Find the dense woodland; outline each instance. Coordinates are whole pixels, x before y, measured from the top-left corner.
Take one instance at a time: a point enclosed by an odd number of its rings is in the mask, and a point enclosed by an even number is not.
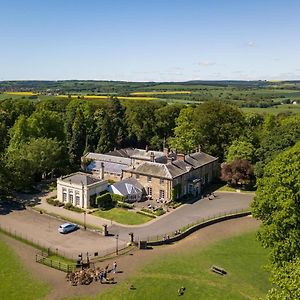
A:
[[[35,181],[66,173],[79,169],[81,156],[88,151],[104,153],[116,148],[129,147],[139,147],[143,148],[147,145],[150,149],[161,150],[164,145],[178,152],[188,153],[194,151],[200,145],[203,151],[218,157],[222,167],[222,179],[233,185],[240,184],[255,184],[255,176],[262,177],[265,164],[272,160],[279,152],[295,144],[300,135],[300,124],[298,115],[269,115],[265,116],[251,113],[244,113],[236,106],[218,101],[209,101],[199,105],[168,104],[164,102],[140,101],[126,101],[120,102],[116,97],[112,97],[108,100],[95,103],[80,99],[57,99],[35,102],[24,99],[16,100],[4,100],[0,102],[0,116],[1,188],[8,191],[12,188],[17,190],[28,189]]]

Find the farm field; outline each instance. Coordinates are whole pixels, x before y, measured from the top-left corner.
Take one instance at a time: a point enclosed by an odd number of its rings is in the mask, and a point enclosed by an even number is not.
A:
[[[181,254],[171,254],[168,257],[158,258],[152,263],[144,267],[125,282],[97,296],[90,297],[72,298],[73,299],[90,300],[131,299],[174,299],[178,297],[177,291],[183,285],[186,289],[183,299],[223,299],[239,300],[246,299],[257,299],[264,297],[270,286],[268,279],[268,274],[263,267],[267,262],[267,251],[260,246],[255,238],[255,232],[251,232],[217,242],[203,249],[187,249],[182,251]],[[213,265],[221,266],[229,273],[225,276],[221,276],[211,272],[209,268]],[[135,287],[134,291],[129,289],[129,283]]]
[[[249,108],[244,107],[241,109],[245,112],[261,113],[270,114],[289,113],[300,113],[300,105],[286,104],[285,105],[273,106],[274,107],[264,108],[257,108],[253,107]]]
[[[30,300],[43,299],[47,295],[49,291],[49,287],[44,283],[42,283],[37,280],[32,278],[30,274],[28,273],[20,262],[19,258],[18,258],[7,244],[0,239],[0,253],[1,257],[0,266],[0,277],[1,285],[0,298],[7,300],[17,300],[15,299]]]
[[[146,92],[134,92],[129,94],[134,95],[138,95],[142,96],[147,95],[168,95],[185,94],[190,94],[193,92],[189,91],[150,91]]]
[[[100,105],[106,102],[110,96],[116,96],[123,102],[138,101],[163,101],[168,103],[185,104],[200,104],[206,101],[215,100],[223,101],[237,105],[246,112],[267,113],[273,114],[284,113],[300,113],[300,81],[291,82],[229,81],[219,81],[203,82],[199,81],[185,82],[164,82],[160,83],[150,82],[121,82],[91,81],[61,81],[59,82],[0,82],[0,101],[10,99],[15,99],[35,101],[55,100],[70,101],[73,99],[85,100]],[[298,102],[298,105],[293,105],[294,100]]]
[[[154,100],[160,100],[159,98],[153,97],[140,97],[120,96],[116,95],[117,98],[121,100],[147,100],[145,101]],[[75,99],[79,97],[78,96],[84,97],[84,99],[107,99],[112,95],[72,95],[71,98]],[[69,98],[69,96],[68,95],[58,95],[57,98]]]
[[[136,212],[129,211],[125,209],[119,208],[113,208],[109,210],[99,210],[93,213],[93,215],[101,217],[106,219],[109,220],[115,221],[122,224],[132,225],[136,225],[145,223],[151,220],[152,220],[152,218],[148,216],[136,213]]]

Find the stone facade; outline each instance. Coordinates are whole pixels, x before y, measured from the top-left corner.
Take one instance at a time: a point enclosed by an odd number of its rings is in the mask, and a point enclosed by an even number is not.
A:
[[[202,152],[197,152],[187,155],[182,155],[179,159],[170,161],[166,164],[162,164],[153,162],[145,162],[137,167],[133,167],[123,170],[123,178],[127,178],[132,177],[139,181],[140,184],[144,186],[146,192],[149,198],[158,199],[170,200],[174,198],[179,198],[188,194],[195,196],[201,195],[204,187],[210,184],[217,175],[218,165],[217,158],[211,156]]]
[[[146,194],[150,197],[154,199],[166,199],[164,200],[171,199],[172,180],[168,178],[164,178],[156,176],[150,176],[132,172],[124,170],[123,173],[123,178],[129,178],[133,177],[134,178],[144,187]]]
[[[99,178],[110,179],[118,182],[127,178],[132,178],[138,181],[143,187],[148,198],[166,200],[168,201],[175,198],[179,198],[185,195],[190,194],[196,196],[202,194],[204,187],[210,184],[217,175],[218,171],[218,159],[203,152],[199,149],[197,152],[185,155],[170,152],[165,148],[163,152],[138,149],[127,148],[125,149],[115,150],[105,154],[89,153],[85,157],[94,160],[87,169]]]
[[[90,208],[90,196],[97,195],[103,191],[107,189],[108,185],[106,181],[98,179],[88,174],[81,172],[76,173],[62,177],[57,179],[57,199],[65,204],[70,202],[74,206],[82,208]]]

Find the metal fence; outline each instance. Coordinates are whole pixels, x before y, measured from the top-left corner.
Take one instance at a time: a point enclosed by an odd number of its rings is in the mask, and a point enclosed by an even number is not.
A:
[[[210,221],[224,217],[236,215],[242,213],[250,212],[249,211],[249,209],[239,209],[241,210],[235,209],[237,210],[232,210],[213,215],[208,217],[199,219],[196,221],[188,224],[176,230],[163,234],[159,235],[149,236],[145,239],[148,242],[152,241],[150,242],[162,241],[168,238],[172,238],[181,234],[198,225],[203,224],[209,221]],[[137,240],[143,240],[138,237],[137,236]]]
[[[1,232],[18,240],[42,251],[46,253],[52,253],[59,256],[67,258],[71,260],[76,261],[81,251],[79,249],[78,253],[71,253],[60,249],[54,246],[48,246],[50,245],[37,239],[32,238],[32,236],[16,231],[16,230],[2,224],[0,224],[0,232]],[[116,246],[105,249],[94,249],[88,252],[90,259],[99,259],[115,255],[119,252],[127,248],[127,243],[119,240]],[[87,251],[83,252],[87,254]]]
[[[58,261],[48,257],[47,253],[42,252],[36,254],[36,262],[43,264],[52,268],[54,268],[64,272],[69,273],[75,271],[76,267],[75,263],[73,264],[69,264]]]

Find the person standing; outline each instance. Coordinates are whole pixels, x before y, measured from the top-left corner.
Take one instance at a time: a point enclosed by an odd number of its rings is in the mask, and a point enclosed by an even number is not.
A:
[[[117,265],[116,260],[113,264],[113,273],[116,273],[117,271]]]

